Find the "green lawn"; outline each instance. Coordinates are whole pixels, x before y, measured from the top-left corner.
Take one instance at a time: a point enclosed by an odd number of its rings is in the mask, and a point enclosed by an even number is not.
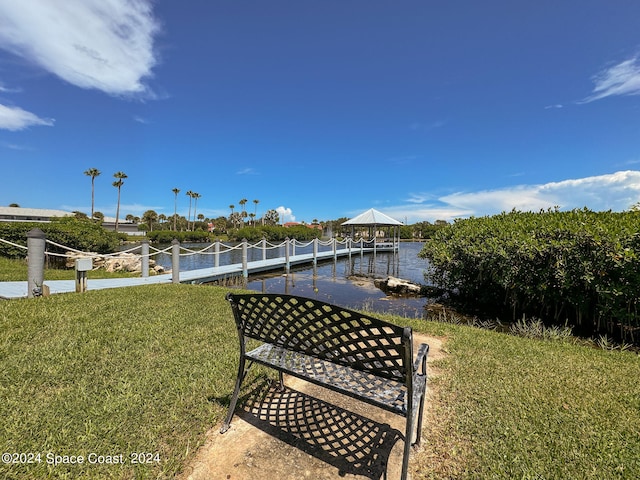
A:
[[[157,285],[0,302],[0,452],[41,454],[28,465],[0,464],[0,478],[18,479],[27,478],[172,478],[182,469],[205,439],[205,432],[223,419],[236,375],[238,344],[224,287],[184,285]],[[631,352],[605,351],[568,342],[531,340],[468,327],[384,316],[391,320],[446,339],[447,358],[436,363],[440,375],[430,381],[436,396],[431,404],[422,450],[410,464],[416,478],[639,478],[640,470],[640,358]],[[115,461],[122,454],[125,465],[87,464],[90,453]],[[78,460],[63,456],[83,455],[85,464],[50,465],[57,455],[68,461]],[[132,466],[129,454],[148,451],[147,464]]]
[[[11,259],[4,257],[0,257],[0,281],[27,281],[27,262],[23,259]],[[46,268],[44,272],[44,280],[71,280],[75,279],[75,269],[70,269]],[[139,274],[134,274],[126,272],[107,272],[103,269],[89,271],[87,276],[89,279],[106,278],[113,278],[139,276]]]

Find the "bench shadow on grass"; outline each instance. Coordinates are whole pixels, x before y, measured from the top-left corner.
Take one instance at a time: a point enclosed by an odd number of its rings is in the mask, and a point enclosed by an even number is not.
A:
[[[242,399],[236,414],[250,424],[268,434],[338,469],[340,475],[351,474],[374,479],[386,478],[387,467],[392,449],[399,439],[404,439],[404,435],[387,424],[382,424],[317,398],[285,386],[281,392],[276,383],[264,382]]]

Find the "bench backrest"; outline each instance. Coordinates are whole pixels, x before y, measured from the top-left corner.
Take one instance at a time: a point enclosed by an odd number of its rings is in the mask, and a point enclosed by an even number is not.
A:
[[[412,349],[412,330],[408,327],[404,328],[349,309],[307,298],[281,294],[238,294],[228,293],[227,298],[231,303],[239,335],[277,345],[338,364],[347,365],[359,370],[373,373],[378,376],[403,382],[411,375]]]

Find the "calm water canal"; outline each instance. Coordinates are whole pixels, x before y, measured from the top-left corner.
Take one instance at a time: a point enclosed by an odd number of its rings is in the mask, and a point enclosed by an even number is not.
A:
[[[404,298],[388,297],[372,283],[374,278],[385,278],[390,275],[419,283],[425,283],[424,272],[427,267],[427,262],[417,256],[422,247],[422,243],[414,242],[401,243],[399,253],[386,252],[366,255],[354,254],[350,260],[346,257],[320,264],[314,269],[310,266],[305,268],[294,269],[287,275],[277,272],[262,276],[249,278],[247,288],[265,293],[284,293],[313,298],[351,308],[365,308],[370,311],[394,313],[418,319],[424,315],[425,298]],[[213,267],[213,255],[181,256],[180,271],[202,268]],[[241,251],[226,252],[226,257],[221,256],[220,264],[241,262]],[[157,263],[167,268],[171,269],[171,256],[166,254],[161,254],[155,257]],[[194,250],[200,250],[208,245],[190,245],[184,247]],[[253,259],[250,251],[249,261],[260,259],[262,254],[257,250]],[[269,257],[283,254],[272,250]],[[301,247],[295,253],[307,253]]]

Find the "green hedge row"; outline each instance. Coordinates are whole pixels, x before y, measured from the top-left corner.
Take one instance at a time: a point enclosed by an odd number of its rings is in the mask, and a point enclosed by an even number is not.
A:
[[[420,256],[429,260],[426,280],[446,290],[461,303],[486,313],[508,315],[514,319],[526,315],[535,316],[549,322],[568,324],[581,333],[608,333],[625,340],[640,341],[640,314],[638,307],[640,292],[640,212],[596,212],[583,209],[564,212],[556,210],[526,213],[514,211],[494,216],[459,220],[437,232],[423,247]]]
[[[195,231],[182,231],[160,230],[153,230],[155,231],[145,233],[147,237],[151,242],[164,244],[169,243],[176,239],[182,243],[187,242],[199,242],[204,243],[212,241],[213,234],[206,231],[199,230]]]
[[[47,239],[64,246],[83,251],[88,251],[100,253],[111,253],[117,249],[123,234],[107,231],[99,224],[87,219],[80,219],[73,217],[65,217],[63,218],[55,218],[49,223],[27,222],[0,222],[0,239],[20,245],[27,246],[27,233],[35,228],[41,229],[45,234]],[[0,242],[0,255],[12,258],[25,257],[27,253],[24,249],[12,246],[4,242]],[[47,251],[57,253],[67,253],[64,249],[48,244]]]
[[[286,238],[295,239],[299,241],[308,241],[316,238],[320,238],[322,233],[320,230],[301,225],[289,227],[279,226],[267,226],[245,227],[241,228],[234,232],[229,232],[229,238],[239,241],[246,238],[250,242],[260,241],[263,237],[272,242],[285,240]]]

